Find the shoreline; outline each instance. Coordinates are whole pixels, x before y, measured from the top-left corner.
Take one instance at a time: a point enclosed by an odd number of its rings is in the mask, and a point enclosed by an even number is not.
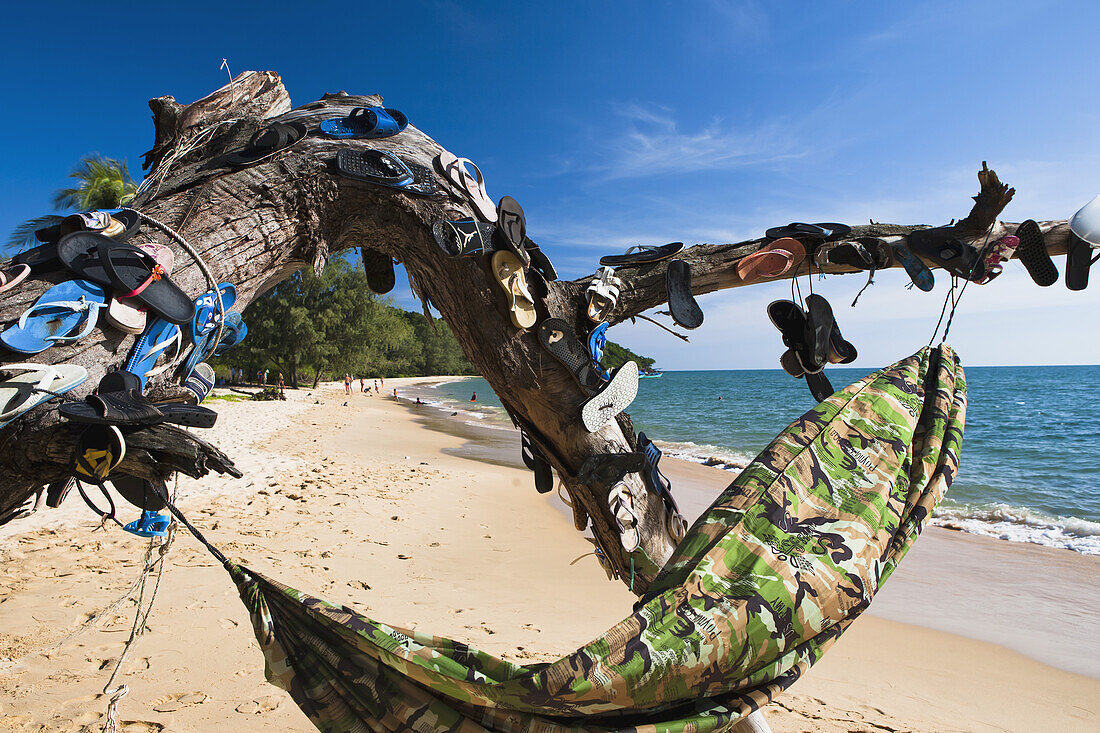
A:
[[[246,471],[245,479],[181,479],[179,506],[216,546],[258,572],[332,602],[345,603],[381,621],[446,636],[515,662],[549,661],[590,641],[630,612],[634,596],[619,582],[610,582],[572,525],[571,514],[554,494],[537,495],[529,472],[520,466],[518,434],[496,429],[482,450],[497,462],[472,457],[469,439],[424,426],[428,412],[407,403],[322,387],[279,402],[211,403],[224,415],[210,435]],[[931,733],[946,730],[1091,730],[1097,724],[1100,683],[993,644],[923,627],[922,621],[957,602],[939,592],[956,568],[929,575],[941,564],[938,552],[922,561],[917,552],[935,544],[961,568],[993,540],[970,537],[961,549],[941,539],[960,533],[928,531],[862,617],[802,679],[765,709],[774,730],[836,733],[877,728]],[[0,541],[0,729],[74,730],[103,721],[106,700],[101,693],[134,618],[128,605],[46,655],[33,653],[62,639],[131,584],[147,543],[118,530],[96,531],[94,517],[72,498],[58,511],[73,510],[73,523],[29,529]],[[125,730],[219,730],[231,724],[238,733],[314,730],[286,694],[263,681],[263,664],[244,608],[223,569],[196,541],[182,533],[174,544],[149,631],[138,640],[121,679],[131,690],[119,707]],[[980,574],[955,579],[980,612],[1046,591],[1058,576],[1032,545],[1019,545],[1021,566],[1005,569],[1012,583],[1003,587]],[[1095,602],[1078,594],[1073,604],[1045,603],[1030,611],[1034,625],[1058,631],[1093,629]],[[685,496],[729,481],[728,472],[669,459],[667,471]],[[886,603],[907,613],[901,622],[876,614]],[[1046,579],[1044,587],[1019,582],[1021,569]],[[905,590],[925,605],[913,609]],[[1095,575],[1078,580],[1095,590]]]
[[[1016,544],[1030,544],[1057,550],[1066,550],[1079,554],[1100,557],[1100,523],[1074,516],[1058,516],[1027,506],[1020,506],[993,501],[982,503],[959,501],[949,492],[932,517],[930,525]],[[655,442],[663,451],[665,456],[693,463],[720,468],[732,474],[731,479],[755,457],[756,452],[691,442],[672,442],[658,438]],[[496,405],[484,404],[473,407],[452,398],[439,396],[428,389],[414,389],[413,396],[421,396],[429,406],[445,413],[457,410],[459,414],[467,416],[469,424],[492,429],[512,430],[511,424]],[[458,381],[478,378],[469,376],[428,377],[419,387],[433,388]],[[849,370],[861,375],[863,370]]]

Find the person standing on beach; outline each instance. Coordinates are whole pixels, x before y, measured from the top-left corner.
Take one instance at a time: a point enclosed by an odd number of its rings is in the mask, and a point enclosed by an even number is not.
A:
[[[350,374],[346,373],[344,377],[345,392],[346,396],[351,394],[351,385],[352,379]]]
[[[284,379],[283,374],[279,371],[277,379],[277,385],[278,391],[280,398],[285,399],[284,390]]]
[[[360,384],[360,389],[361,393],[366,392],[365,383],[365,379],[361,377],[360,378],[359,380]]]
[[[398,398],[397,391],[395,387],[393,390],[393,396],[396,401]]]
[[[262,388],[265,386],[266,370],[260,370],[257,374],[257,379],[259,387]]]

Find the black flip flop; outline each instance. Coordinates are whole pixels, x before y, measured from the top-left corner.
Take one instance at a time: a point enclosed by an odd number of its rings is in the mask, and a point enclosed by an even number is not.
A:
[[[766,306],[769,319],[781,334],[783,343],[788,349],[796,354],[799,368],[795,371],[789,357],[785,357],[788,363],[781,362],[785,370],[793,376],[797,377],[806,372],[806,365],[809,364],[813,373],[821,372],[825,362],[815,362],[807,339],[807,316],[805,311],[797,304],[789,300],[777,300]],[[799,374],[793,373],[799,370]]]
[[[835,391],[830,382],[823,372],[820,372],[815,374],[807,373],[805,377],[812,396],[819,403],[830,397]]]
[[[1037,223],[1029,219],[1018,226],[1015,232],[1020,241],[1015,253],[1035,283],[1043,287],[1047,287],[1055,283],[1058,278],[1058,272],[1050,256],[1045,243],[1045,238]]]
[[[530,264],[531,258],[525,247],[526,237],[526,222],[523,209],[515,199],[509,196],[501,197],[497,210],[498,217],[497,226],[497,232],[505,246],[517,256],[525,268]]]
[[[624,267],[643,265],[663,260],[673,256],[684,249],[684,244],[680,242],[675,242],[656,247],[640,246],[630,248],[639,250],[635,252],[629,252],[619,255],[612,255],[601,257],[600,264],[605,266]]]
[[[552,468],[541,449],[531,441],[525,431],[521,430],[521,453],[524,463],[534,474],[536,491],[541,494],[549,493],[553,487],[553,477]]]
[[[825,298],[816,294],[811,294],[805,299],[806,305],[806,331],[805,340],[808,346],[807,354],[811,357],[812,365],[823,365],[829,362],[830,345],[835,324],[835,320],[831,306]],[[811,365],[806,363],[804,358],[803,363],[804,368]],[[821,370],[807,369],[811,373]]]
[[[583,484],[601,486],[610,486],[622,480],[627,473],[639,473],[646,469],[646,460],[644,454],[640,452],[633,453],[601,454],[590,455],[582,464],[577,475],[578,481]]]
[[[539,341],[546,350],[565,366],[581,388],[589,395],[595,395],[603,385],[603,381],[597,372],[591,355],[577,338],[574,331],[567,322],[559,318],[548,318],[539,324],[538,333]]]
[[[682,327],[690,329],[698,328],[703,322],[704,316],[693,295],[691,287],[691,274],[689,265],[684,260],[673,260],[668,265],[666,273],[666,289],[669,307],[673,320]]]
[[[166,274],[152,255],[138,248],[93,232],[74,232],[65,236],[58,242],[57,253],[64,266],[82,278],[112,289],[117,297],[131,297],[170,323],[187,324],[194,318],[195,304]]]
[[[556,269],[547,255],[543,252],[539,246],[529,239],[525,239],[524,247],[530,257],[530,264],[531,268],[539,272],[546,281],[549,282],[556,280],[558,276]]]
[[[32,273],[37,275],[64,269],[64,265],[59,258],[56,242],[49,242],[15,255],[11,260],[12,264],[27,264],[31,269]]]
[[[127,502],[144,511],[159,511],[165,508],[167,503],[167,491],[159,491],[152,481],[136,477],[134,476],[113,476],[110,480],[115,489]]]
[[[167,419],[166,415],[155,405],[143,396],[139,388],[130,390],[89,395],[82,402],[69,402],[61,404],[58,409],[60,415],[73,422],[85,424],[131,426],[144,426],[164,423]]]
[[[46,497],[46,505],[51,508],[58,508],[67,497],[74,484],[73,478],[69,477],[52,483],[47,486]]]
[[[834,319],[832,329],[829,340],[828,357],[828,361],[833,364],[851,364],[857,357],[858,353],[856,347],[844,338]]]
[[[915,230],[909,234],[907,243],[910,250],[919,255],[930,259],[952,274],[965,279],[980,280],[984,275],[984,267],[981,262],[978,251],[972,247],[954,238],[951,232],[941,228]]]
[[[366,275],[368,287],[376,294],[384,294],[389,292],[395,287],[396,281],[393,261],[390,256],[366,247],[359,247]]]
[[[114,238],[117,241],[124,241],[130,238],[140,230],[141,218],[133,209],[122,209],[118,211],[110,214],[110,216],[125,226],[125,231]]]
[[[1093,257],[1094,249],[1084,240],[1070,230],[1067,250],[1065,280],[1067,288],[1074,291],[1084,290],[1087,286],[1089,278],[1089,271],[1091,267],[1100,257],[1100,253]]]
[[[203,428],[210,428],[215,425],[218,413],[208,408],[197,405],[193,405],[182,403],[155,403],[155,407],[162,412],[165,417],[165,422],[176,424],[188,427]]]
[[[495,225],[476,221],[469,218],[455,221],[440,220],[433,224],[433,235],[438,245],[448,254],[455,257],[464,256],[474,256],[495,251],[493,240]]]
[[[307,130],[304,124],[297,122],[289,123],[274,123],[256,132],[251,138],[247,146],[239,150],[230,152],[225,155],[225,162],[232,166],[248,166],[288,148],[306,136]]]
[[[342,149],[338,152],[336,160],[338,173],[346,177],[396,189],[422,196],[431,196],[439,193],[440,189],[433,173],[426,167],[407,162],[388,152],[372,149],[359,150],[355,149]]]
[[[798,239],[825,241],[843,238],[851,233],[851,227],[840,223],[823,223],[809,224],[796,222],[783,227],[776,227],[766,230],[765,237],[772,240],[787,237]]]

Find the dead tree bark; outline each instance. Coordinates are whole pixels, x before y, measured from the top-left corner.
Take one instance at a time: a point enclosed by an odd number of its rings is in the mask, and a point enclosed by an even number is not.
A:
[[[354,107],[382,105],[382,97],[331,94],[294,110],[277,74],[247,71],[221,90],[184,107],[169,96],[151,100],[156,142],[145,157],[150,173],[132,207],[176,230],[199,251],[216,278],[236,285],[239,310],[293,272],[309,265],[319,272],[333,253],[356,246],[373,248],[402,262],[426,312],[433,305],[451,327],[466,354],[516,420],[547,455],[573,499],[578,531],[588,526],[618,574],[641,595],[674,547],[665,527],[663,503],[645,490],[637,473],[626,477],[640,505],[642,547],[654,564],[631,569],[607,506],[608,487],[581,485],[575,475],[590,454],[634,451],[637,442],[626,414],[594,434],[586,432],[578,416],[584,395],[563,368],[542,350],[533,331],[518,331],[506,316],[498,290],[483,262],[447,256],[434,242],[430,227],[439,219],[474,215],[467,202],[440,180],[446,192],[434,198],[413,198],[398,191],[337,176],[334,162],[337,150],[347,146],[380,148],[431,169],[441,145],[411,125],[398,136],[375,140],[331,140],[315,134],[251,168],[233,169],[219,163],[224,152],[244,145],[255,130],[273,120],[302,122],[313,131],[322,119],[347,115]],[[37,408],[0,431],[0,517],[21,504],[41,486],[71,472],[74,432],[49,405]],[[122,470],[138,475],[166,474],[177,470],[196,477],[213,470],[235,474],[232,463],[214,447],[181,430],[160,426],[136,432],[128,439],[136,450]],[[135,338],[106,328],[71,346],[53,348],[33,358],[46,363],[77,363],[89,369],[89,380],[71,395],[81,398],[95,387],[103,373],[123,364]],[[761,247],[763,239],[733,244],[695,245],[678,256],[690,264],[696,295],[742,285],[735,273],[735,262]],[[666,302],[664,262],[619,271],[625,285],[610,322],[616,323]],[[971,213],[951,229],[962,241],[977,243],[991,227],[994,238],[1013,228],[995,220],[1012,195],[990,171],[982,171],[982,190]],[[584,319],[584,290],[589,279],[548,283],[533,277],[540,319],[557,316],[579,327]],[[164,231],[147,225],[131,242],[159,242],[175,249],[177,266],[172,278],[193,296],[209,287],[198,267]],[[0,307],[0,320],[11,323],[52,283],[68,277],[61,272],[5,295]],[[1052,253],[1064,253],[1068,235],[1067,223],[1041,223]],[[920,227],[872,224],[855,228],[858,235],[904,235]],[[155,397],[179,393],[167,374],[150,383]],[[786,278],[811,271],[809,260]],[[6,352],[0,358],[5,363],[25,360]]]

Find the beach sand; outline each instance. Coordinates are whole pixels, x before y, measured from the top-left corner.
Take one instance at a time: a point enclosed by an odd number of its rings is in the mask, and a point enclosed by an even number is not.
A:
[[[178,505],[228,556],[295,588],[357,609],[380,620],[461,640],[516,661],[549,661],[584,644],[629,613],[634,596],[619,582],[609,582],[557,497],[535,493],[530,473],[518,467],[519,434],[498,430],[490,437],[428,408],[326,386],[289,393],[288,402],[210,402],[222,414],[217,426],[203,435],[234,457],[246,478],[180,479]],[[870,608],[807,675],[766,710],[773,731],[1092,731],[1100,724],[1100,635],[1095,633],[1100,597],[1100,558],[971,536],[932,527],[921,538]],[[0,730],[98,731],[108,701],[101,693],[133,624],[133,601],[88,623],[85,631],[65,640],[133,584],[148,543],[116,528],[100,529],[75,492],[64,506],[0,527]],[[314,729],[285,693],[267,683],[246,611],[224,569],[183,531],[174,541],[148,631],[135,642],[118,681],[130,687],[118,707],[123,731],[309,731]],[[685,512],[699,512],[732,478],[718,469],[665,460]],[[404,388],[410,380],[387,380],[385,389]],[[137,517],[137,509],[123,507],[124,521]]]

